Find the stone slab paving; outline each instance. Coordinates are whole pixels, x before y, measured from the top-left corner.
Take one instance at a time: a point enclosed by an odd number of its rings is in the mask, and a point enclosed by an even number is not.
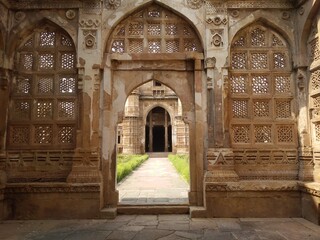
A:
[[[188,195],[189,187],[188,183],[181,178],[170,161],[166,158],[150,158],[144,163],[128,177],[125,180],[118,184],[119,200],[120,204],[140,205],[151,204],[188,204]]]
[[[180,240],[192,239],[213,240],[293,240],[320,240],[320,227],[304,219],[299,218],[261,219],[248,218],[248,219],[237,218],[231,219],[189,219],[188,215],[122,215],[113,220],[43,220],[21,221],[4,221],[0,222],[0,239],[3,240]]]

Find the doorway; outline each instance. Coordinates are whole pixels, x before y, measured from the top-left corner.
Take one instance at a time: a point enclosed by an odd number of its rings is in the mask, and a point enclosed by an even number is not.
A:
[[[145,152],[172,152],[172,142],[171,119],[169,114],[164,108],[160,107],[154,107],[149,113],[146,120],[145,135]]]

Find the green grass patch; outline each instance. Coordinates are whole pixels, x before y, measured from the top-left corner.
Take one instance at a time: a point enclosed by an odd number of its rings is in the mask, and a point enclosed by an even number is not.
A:
[[[131,173],[134,170],[147,160],[149,156],[147,155],[134,155],[118,154],[117,157],[117,183],[118,183]]]
[[[189,183],[190,183],[190,176],[189,163],[189,159],[188,155],[180,154],[174,155],[169,153],[168,158],[170,161],[174,166],[179,174]]]

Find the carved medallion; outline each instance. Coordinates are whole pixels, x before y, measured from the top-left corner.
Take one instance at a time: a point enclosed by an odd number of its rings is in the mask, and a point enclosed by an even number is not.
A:
[[[22,21],[25,17],[26,16],[24,12],[19,11],[17,12],[16,12],[14,16],[16,21]]]
[[[66,18],[70,20],[74,19],[76,15],[76,12],[73,10],[67,10],[66,13]]]

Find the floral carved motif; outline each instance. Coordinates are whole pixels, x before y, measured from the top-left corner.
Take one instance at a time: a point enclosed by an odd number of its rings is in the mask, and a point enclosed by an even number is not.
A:
[[[66,13],[66,18],[70,20],[74,19],[76,15],[76,12],[73,10],[67,10]]]
[[[105,0],[105,6],[107,9],[111,9],[113,10],[118,8],[121,4],[121,0]]]
[[[203,0],[187,0],[187,6],[192,9],[198,9],[202,7],[204,2]]]

